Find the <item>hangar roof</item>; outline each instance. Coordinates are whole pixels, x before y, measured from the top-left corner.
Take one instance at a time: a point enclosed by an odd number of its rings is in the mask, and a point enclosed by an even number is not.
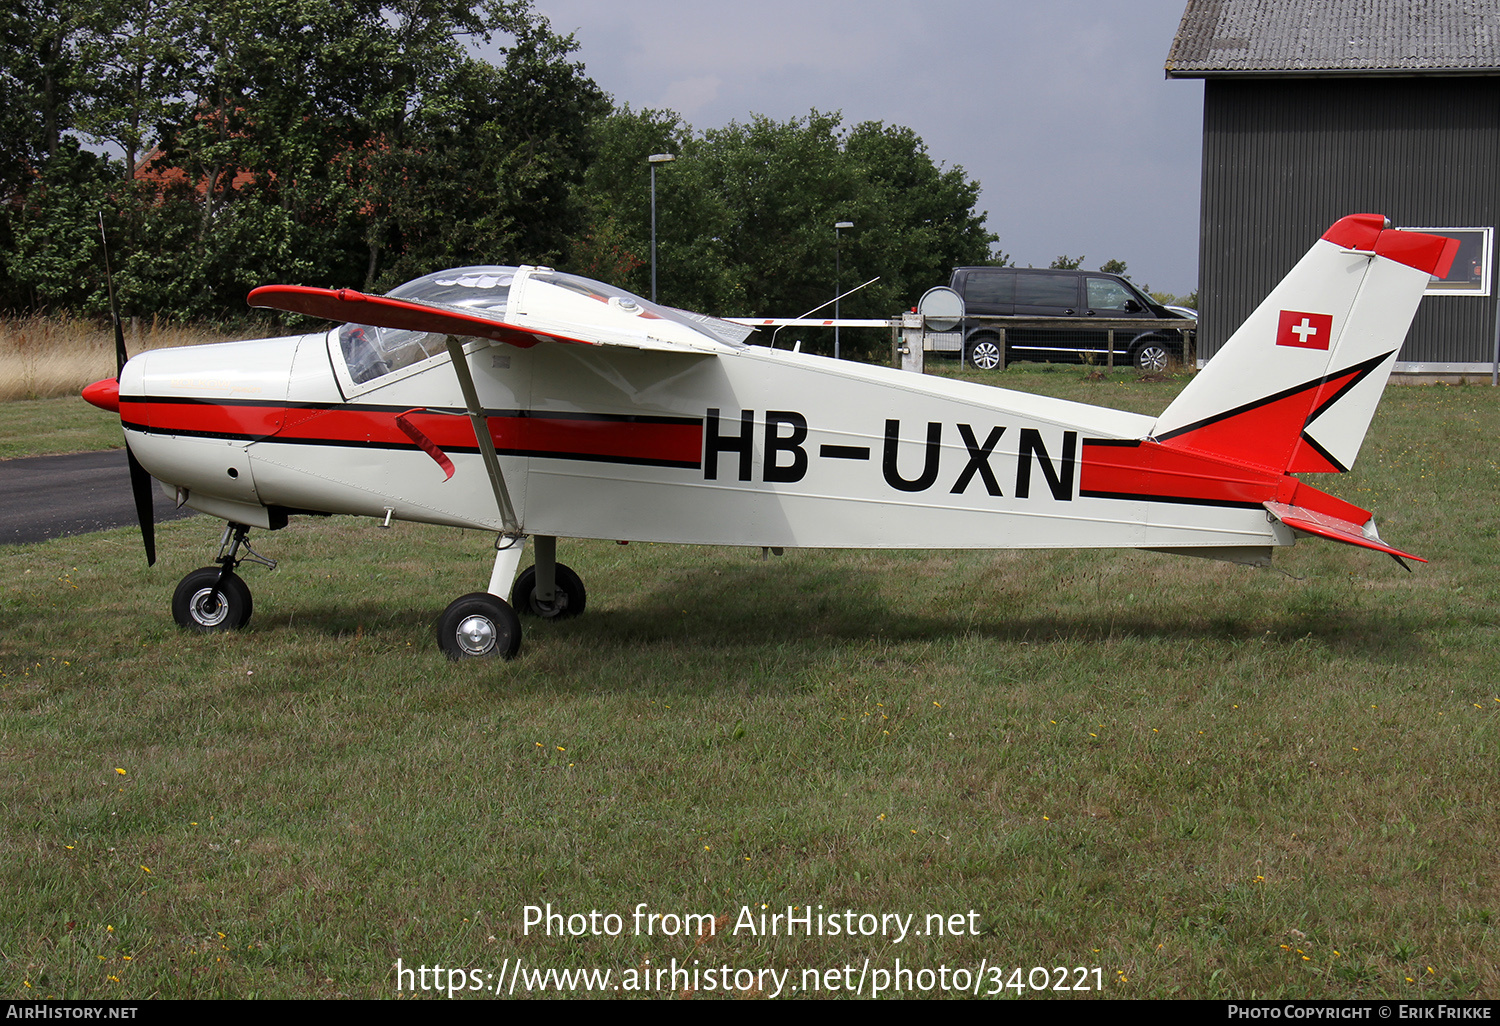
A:
[[[1167,77],[1404,75],[1500,75],[1500,8],[1491,0],[1189,0],[1165,65]]]

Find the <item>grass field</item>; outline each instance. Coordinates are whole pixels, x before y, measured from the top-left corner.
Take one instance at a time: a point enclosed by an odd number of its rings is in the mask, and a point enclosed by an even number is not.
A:
[[[589,612],[565,624],[531,624],[516,662],[450,665],[435,652],[431,623],[449,600],[485,584],[491,539],[480,533],[335,518],[256,536],[280,569],[245,568],[257,610],[247,631],[215,638],[180,633],[166,608],[177,578],[211,559],[219,531],[204,518],[159,526],[160,562],[148,571],[133,530],[0,549],[0,756],[4,761],[0,870],[11,907],[0,921],[0,993],[7,997],[391,997],[439,980],[395,970],[443,965],[442,984],[504,986],[510,972],[610,971],[607,984],[562,986],[569,993],[719,995],[702,972],[726,966],[751,996],[808,995],[813,982],[835,996],[860,979],[935,995],[960,988],[1015,998],[1064,982],[1079,997],[1495,997],[1500,994],[1500,616],[1496,616],[1500,393],[1485,387],[1389,388],[1355,472],[1316,483],[1374,511],[1390,543],[1432,559],[1409,574],[1381,555],[1314,540],[1277,554],[1279,573],[1139,552],[789,552],[561,542],[559,555],[588,582]],[[943,915],[944,936],[766,936],[735,930],[743,911],[786,914],[814,914]],[[1182,383],[1087,379],[1079,369],[1005,372],[1005,384],[1149,413],[1163,408]],[[559,936],[525,924],[526,906],[620,915],[618,935]],[[99,410],[60,399],[31,408],[70,447],[95,436]],[[671,935],[687,913],[715,917],[713,936]],[[652,979],[675,960],[700,978]]]

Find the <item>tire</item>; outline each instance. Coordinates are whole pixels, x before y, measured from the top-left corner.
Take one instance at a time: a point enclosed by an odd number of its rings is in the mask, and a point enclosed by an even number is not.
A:
[[[998,343],[993,337],[982,336],[969,343],[967,356],[971,365],[980,370],[991,371],[1003,365],[1004,359]]]
[[[174,620],[183,628],[200,632],[211,632],[243,628],[251,618],[253,607],[252,593],[240,577],[230,571],[220,583],[221,567],[204,567],[187,574],[179,583],[174,593],[172,607]]]
[[[489,593],[473,593],[459,598],[449,605],[437,622],[436,629],[438,646],[450,660],[497,657],[509,660],[518,652],[521,640],[521,627],[518,617],[506,602]]]
[[[1158,374],[1166,371],[1170,363],[1176,356],[1175,347],[1165,339],[1154,337],[1149,337],[1138,342],[1133,348],[1131,354],[1133,364],[1138,371],[1149,374]]]
[[[511,605],[517,613],[549,619],[564,619],[582,615],[586,604],[586,592],[580,577],[566,565],[558,563],[555,567],[556,598],[552,604],[545,606],[537,601],[535,596],[536,580],[535,566],[526,569],[518,576],[511,594]]]

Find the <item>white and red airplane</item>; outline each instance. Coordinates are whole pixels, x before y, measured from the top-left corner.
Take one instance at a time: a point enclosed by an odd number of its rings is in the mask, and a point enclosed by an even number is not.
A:
[[[120,412],[139,504],[154,475],[186,505],[228,522],[216,565],[189,573],[177,587],[172,612],[185,628],[241,628],[251,616],[251,593],[234,571],[245,558],[264,562],[245,542],[249,528],[275,530],[299,513],[358,515],[493,530],[497,547],[487,589],[456,599],[437,621],[438,644],[451,658],[516,654],[521,634],[516,612],[562,618],[583,612],[586,592],[577,574],[556,560],[557,538],[782,547],[971,548],[1131,547],[1265,565],[1273,549],[1311,534],[1405,558],[1381,540],[1370,513],[1301,482],[1295,475],[1351,468],[1429,277],[1447,273],[1457,241],[1391,229],[1379,214],[1344,217],[1325,234],[1159,418],[744,343],[748,328],[656,305],[607,285],[541,267],[468,267],[431,274],[384,295],[277,285],[252,291],[249,303],[347,322],[326,333],[142,353],[84,393],[93,404]],[[529,538],[536,565],[516,577]],[[148,500],[141,520],[152,559]]]

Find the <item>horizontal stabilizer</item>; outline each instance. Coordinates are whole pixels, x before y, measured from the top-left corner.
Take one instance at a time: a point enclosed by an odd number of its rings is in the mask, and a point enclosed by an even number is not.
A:
[[[1365,533],[1363,526],[1314,510],[1267,500],[1263,505],[1272,516],[1289,527],[1324,538],[1389,554],[1399,561],[1409,559],[1425,563],[1426,559],[1401,551],[1386,545],[1376,536],[1372,538]]]

